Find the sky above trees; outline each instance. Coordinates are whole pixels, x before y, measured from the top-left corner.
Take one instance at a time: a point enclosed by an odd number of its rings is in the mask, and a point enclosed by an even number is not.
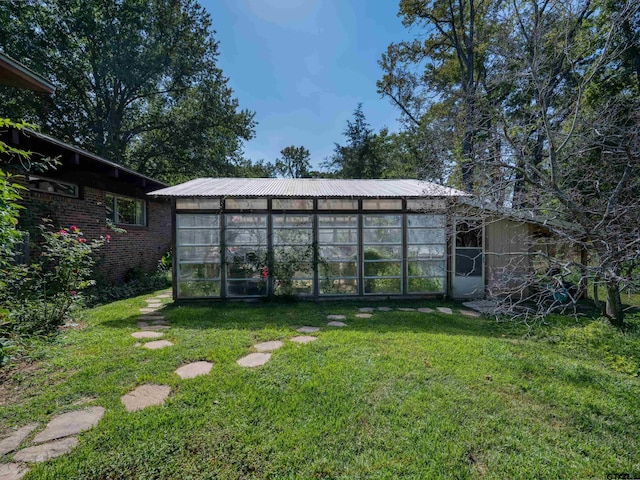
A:
[[[220,51],[219,63],[242,107],[256,112],[256,137],[245,144],[245,156],[254,161],[262,159],[272,162],[280,156],[280,150],[289,145],[303,145],[310,151],[312,167],[316,170],[326,158],[333,154],[335,142],[343,142],[344,127],[360,102],[368,122],[375,132],[386,125],[392,132],[397,130],[398,110],[376,92],[376,81],[383,75],[377,61],[389,44],[408,38],[409,34],[396,15],[398,10],[398,1],[342,0],[201,0],[202,4],[212,16]]]

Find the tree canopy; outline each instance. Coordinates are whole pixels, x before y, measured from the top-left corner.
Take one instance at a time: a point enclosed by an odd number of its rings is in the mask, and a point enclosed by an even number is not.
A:
[[[281,157],[276,160],[274,170],[281,176],[287,178],[305,178],[311,176],[310,167],[311,169],[310,156],[310,152],[304,146],[296,147],[292,145],[280,150]]]
[[[194,0],[125,0],[121,1],[77,0],[29,0],[0,2],[0,20],[3,26],[0,36],[0,46],[29,67],[51,78],[57,89],[51,99],[7,90],[0,91],[1,114],[11,118],[19,118],[38,124],[43,131],[165,181],[180,181],[194,176],[234,174],[241,163],[241,142],[253,136],[253,113],[240,109],[223,73],[217,65],[218,43],[214,40],[211,16]]]

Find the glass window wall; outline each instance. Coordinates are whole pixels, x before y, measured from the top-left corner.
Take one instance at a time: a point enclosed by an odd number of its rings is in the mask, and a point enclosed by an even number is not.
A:
[[[279,295],[313,295],[313,263],[314,259],[313,238],[313,224],[311,215],[295,214],[275,214],[272,216],[273,226],[273,271],[271,275],[274,280],[274,294]]]
[[[200,297],[218,297],[220,293],[220,237],[219,224],[220,216],[212,214],[176,214],[177,230],[176,234],[177,260],[177,282],[178,294],[179,298]]]
[[[446,268],[446,220],[444,215],[423,214],[417,215],[407,215],[407,259],[408,293],[439,293],[445,291]]]
[[[392,215],[366,214],[363,218],[363,231],[364,269],[363,274],[365,294],[377,294],[381,293],[398,294],[402,293],[402,214]]]
[[[355,295],[359,293],[358,286],[358,215],[354,214],[350,215],[336,214],[337,215],[321,214],[318,218],[318,235],[320,295]]]
[[[226,292],[228,296],[262,296],[267,294],[268,269],[267,264],[267,214],[225,214],[225,252],[226,274]]]

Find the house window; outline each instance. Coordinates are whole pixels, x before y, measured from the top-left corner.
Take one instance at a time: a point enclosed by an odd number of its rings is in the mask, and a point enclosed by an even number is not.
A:
[[[105,194],[105,201],[107,212],[107,219],[118,225],[135,225],[142,226],[146,225],[146,203],[144,200],[110,194]]]
[[[70,197],[74,198],[78,198],[79,194],[79,189],[78,185],[73,184],[51,179],[34,176],[29,176],[29,189],[35,191],[46,192],[46,193]]]

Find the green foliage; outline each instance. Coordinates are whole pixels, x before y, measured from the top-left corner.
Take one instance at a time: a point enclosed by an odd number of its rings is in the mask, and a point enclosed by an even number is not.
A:
[[[83,296],[84,304],[88,306],[96,306],[149,293],[161,289],[171,287],[171,278],[167,271],[159,268],[157,272],[152,274],[145,274],[129,280],[124,283],[115,285],[101,284],[93,286],[86,291]]]
[[[55,231],[49,226],[43,226],[41,251],[37,262],[26,265],[11,266],[7,270],[6,285],[0,295],[0,304],[8,310],[7,321],[3,328],[4,333],[13,331],[22,334],[48,334],[64,323],[78,305],[81,298],[81,291],[95,283],[91,279],[92,268],[94,264],[93,254],[106,240],[102,238],[88,241],[78,229],[74,226]]]
[[[241,109],[217,63],[218,51],[210,15],[198,3],[191,0],[166,1],[126,0],[118,2],[105,2],[98,0],[30,0],[26,2],[12,0],[0,3],[0,20],[3,26],[0,36],[0,46],[31,68],[55,79],[56,90],[51,99],[6,88],[0,89],[0,114],[26,119],[40,125],[44,131],[64,140],[72,141],[91,151],[163,180],[176,182],[199,176],[216,176],[233,174],[241,157],[241,141],[253,137],[253,113]]]
[[[281,176],[287,178],[305,178],[310,176],[310,152],[302,146],[298,147],[292,145],[280,150],[281,157],[276,160],[275,165],[276,172]]]

